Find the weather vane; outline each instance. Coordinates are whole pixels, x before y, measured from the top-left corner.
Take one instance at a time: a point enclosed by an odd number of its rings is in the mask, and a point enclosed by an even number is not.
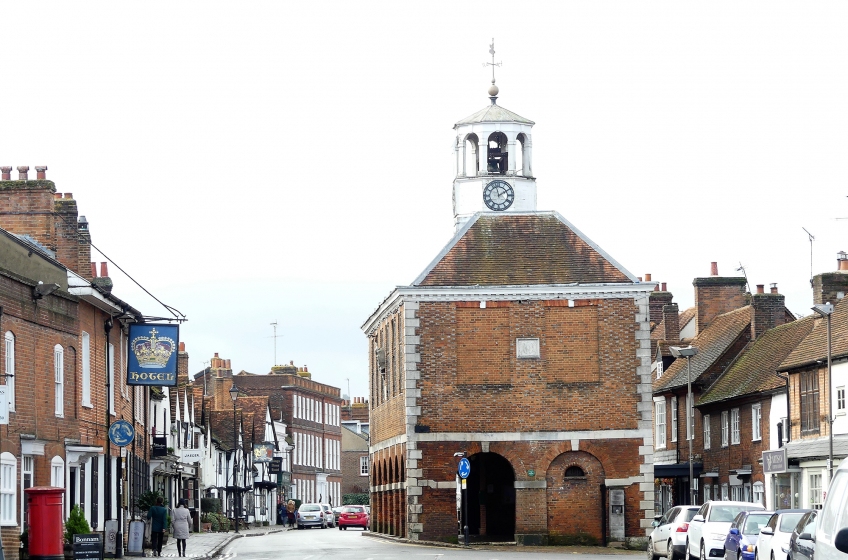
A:
[[[483,63],[483,66],[492,66],[492,84],[495,84],[495,67],[500,67],[502,64],[502,62],[495,63],[495,56],[494,41],[494,37],[490,46],[489,52],[492,57],[492,62]]]

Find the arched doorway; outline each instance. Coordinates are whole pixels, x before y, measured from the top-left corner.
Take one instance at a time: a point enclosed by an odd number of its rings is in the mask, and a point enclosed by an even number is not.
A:
[[[515,477],[512,466],[505,458],[495,453],[480,453],[470,456],[471,471],[467,481],[467,505],[469,534],[482,541],[514,541],[515,525],[515,491],[514,487]]]
[[[593,540],[598,543],[603,541],[603,520],[605,513],[601,508],[605,477],[603,466],[597,458],[589,453],[581,451],[569,451],[561,454],[552,461],[546,472],[548,527],[549,537],[555,542],[558,537],[578,537],[585,540],[587,544]]]

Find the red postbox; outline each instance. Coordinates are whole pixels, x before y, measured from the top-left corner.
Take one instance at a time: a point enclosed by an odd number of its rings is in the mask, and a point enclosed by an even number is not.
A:
[[[29,530],[29,554],[30,560],[64,560],[64,538],[63,505],[65,489],[58,487],[43,487],[32,487],[25,490],[28,502]]]

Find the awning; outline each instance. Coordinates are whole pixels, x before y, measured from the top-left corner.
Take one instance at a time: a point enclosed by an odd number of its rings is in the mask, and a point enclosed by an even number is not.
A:
[[[716,471],[711,471],[709,472],[704,472],[700,474],[701,479],[702,478],[718,478],[720,474]]]
[[[685,477],[689,476],[689,463],[677,463],[673,464],[654,465],[654,474],[655,478]],[[699,476],[703,469],[703,463],[693,463],[693,473],[695,477]]]

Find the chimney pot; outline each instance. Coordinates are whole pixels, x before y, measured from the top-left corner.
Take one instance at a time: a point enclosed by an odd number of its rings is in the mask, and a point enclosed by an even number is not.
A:
[[[718,276],[718,271],[717,262],[711,262],[711,266],[710,275],[713,276]]]
[[[231,359],[226,359],[226,365],[227,369],[231,369]]]
[[[658,285],[656,285],[654,289],[654,291],[660,291],[660,286]]]
[[[641,277],[637,277],[638,282],[642,282],[643,280],[643,278]]]
[[[0,180],[7,181],[11,180],[11,175],[12,167],[10,166],[4,166],[0,167]]]
[[[71,193],[65,193],[64,196],[65,199],[73,199],[73,194]]]
[[[308,369],[306,364],[304,364],[303,370],[304,372],[308,372]]]
[[[18,180],[28,180],[28,174],[29,166],[18,166],[17,169],[19,173],[19,177]]]
[[[771,283],[770,286],[770,293],[775,294],[779,293],[778,292],[778,290],[777,283]]]
[[[667,284],[666,282],[662,282],[661,285],[661,291],[667,291]]]
[[[214,354],[215,359],[216,358],[220,357],[219,356],[219,355],[216,351]]]
[[[62,194],[60,193],[53,193],[53,196],[55,200],[59,200],[62,199]]]
[[[185,352],[185,344],[184,342],[180,342],[179,345],[179,351],[181,352]]]
[[[757,284],[759,285],[756,285],[758,295],[759,294],[763,294],[764,292],[764,285],[762,284]]]
[[[837,254],[837,270],[844,271],[848,270],[848,254],[844,251],[839,251]]]
[[[649,273],[647,273],[643,276],[645,277],[645,281],[648,282],[652,281],[652,275]]]
[[[97,276],[97,269],[95,261],[90,263],[91,267],[91,272],[92,278],[96,278]]]
[[[37,178],[38,180],[42,180],[46,179],[46,170],[49,168],[46,166],[35,166],[35,168],[37,172]]]
[[[100,276],[105,278],[109,277],[107,265],[107,262],[101,262],[101,271]]]

